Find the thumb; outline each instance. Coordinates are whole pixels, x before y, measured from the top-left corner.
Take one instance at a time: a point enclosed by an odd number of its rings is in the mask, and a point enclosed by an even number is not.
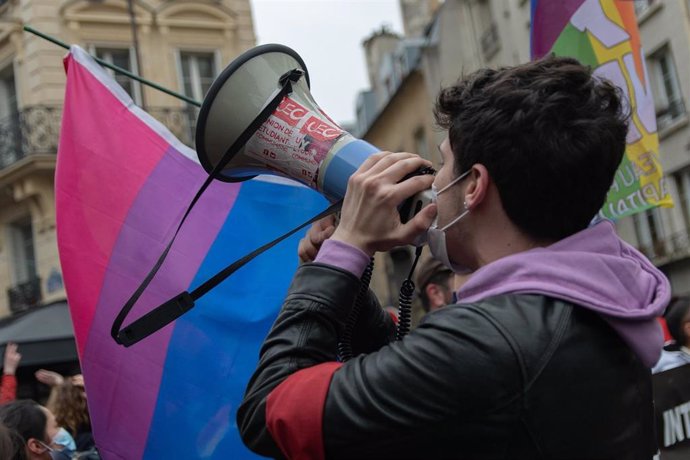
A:
[[[418,213],[408,222],[403,227],[404,231],[404,235],[403,239],[411,241],[424,232],[432,225],[437,213],[437,205],[433,203],[429,204]]]
[[[430,203],[425,207],[412,219],[413,221],[418,220],[420,226],[424,231],[430,227],[437,215],[437,205],[434,203]]]

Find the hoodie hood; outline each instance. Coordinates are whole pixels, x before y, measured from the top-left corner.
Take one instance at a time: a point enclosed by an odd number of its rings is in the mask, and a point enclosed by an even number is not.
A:
[[[469,303],[504,294],[539,294],[568,301],[598,313],[611,325],[647,366],[652,367],[659,358],[663,344],[663,333],[657,318],[662,314],[670,299],[671,291],[668,279],[641,253],[618,237],[611,222],[603,221],[545,248],[537,248],[499,259],[477,270],[457,293],[458,303]]]

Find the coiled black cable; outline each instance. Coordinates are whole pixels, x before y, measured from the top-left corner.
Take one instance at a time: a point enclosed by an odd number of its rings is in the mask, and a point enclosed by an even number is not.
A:
[[[373,272],[374,264],[374,257],[371,257],[370,261],[361,278],[361,286],[352,309],[349,314],[342,332],[338,346],[338,358],[341,362],[345,362],[351,359],[353,355],[352,346],[352,336],[354,328],[359,316],[362,305],[365,300],[369,287]]]
[[[415,288],[414,282],[411,279],[422,251],[422,245],[416,248],[414,260],[410,271],[406,280],[404,280],[399,292],[398,321],[396,329],[396,341],[400,341],[403,337],[409,333],[411,325],[411,308],[412,300]]]

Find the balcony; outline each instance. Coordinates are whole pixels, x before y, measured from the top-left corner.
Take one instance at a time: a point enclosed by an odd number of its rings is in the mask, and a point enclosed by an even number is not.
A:
[[[675,233],[663,239],[657,240],[650,245],[640,247],[639,250],[652,261],[655,265],[660,266],[690,257],[690,229]]]
[[[0,120],[0,169],[5,168],[32,154],[42,153],[55,154],[57,150],[60,126],[61,108],[57,106],[31,106],[10,115]]]
[[[40,305],[42,299],[41,292],[41,283],[40,278],[34,276],[34,278],[11,287],[7,291],[10,310],[13,314],[21,312]]]
[[[31,106],[0,120],[0,169],[5,168],[32,154],[55,154],[58,148],[62,108],[58,106]],[[186,145],[193,147],[198,109],[191,107],[174,108],[162,107],[153,107],[147,109],[151,115],[170,129],[172,133]]]
[[[198,115],[198,109],[191,106],[174,108],[166,107],[148,107],[147,112],[152,116],[163,124],[184,144],[193,148],[195,144],[195,138],[196,122]]]
[[[498,28],[495,22],[492,22],[490,26],[487,29],[482,35],[480,40],[481,44],[482,51],[486,60],[490,59],[497,53],[500,48],[500,38],[498,32]]]

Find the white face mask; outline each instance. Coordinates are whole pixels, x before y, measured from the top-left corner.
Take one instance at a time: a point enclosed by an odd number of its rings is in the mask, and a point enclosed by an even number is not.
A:
[[[465,202],[465,210],[458,216],[442,228],[438,229],[438,215],[427,231],[427,240],[432,256],[454,272],[460,274],[471,271],[469,268],[455,265],[450,261],[446,244],[446,230],[456,223],[470,212]],[[438,195],[444,192],[467,176],[471,172],[469,170],[459,176],[439,191],[432,183],[431,195],[432,195],[432,203],[436,203]]]

